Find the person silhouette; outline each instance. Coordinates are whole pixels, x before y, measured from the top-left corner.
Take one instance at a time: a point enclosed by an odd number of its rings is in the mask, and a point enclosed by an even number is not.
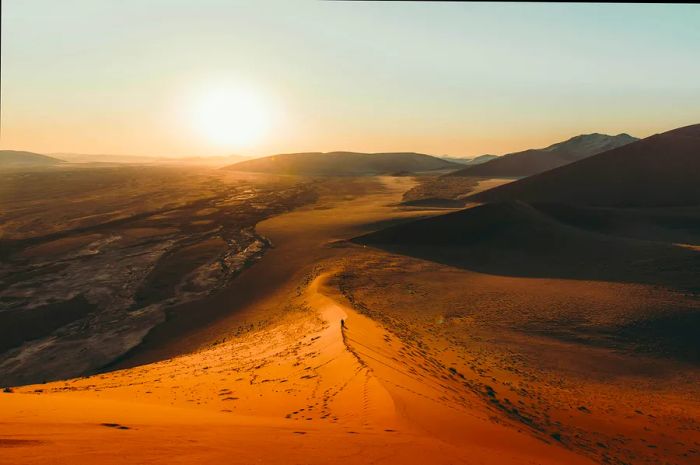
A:
[[[344,319],[341,319],[340,323],[341,329],[344,329],[345,328],[345,324]]]

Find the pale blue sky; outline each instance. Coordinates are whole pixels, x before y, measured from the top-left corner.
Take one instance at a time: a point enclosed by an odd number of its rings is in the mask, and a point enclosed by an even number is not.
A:
[[[3,5],[3,147],[48,152],[130,153],[178,156],[240,152],[252,154],[309,150],[414,151],[437,154],[469,155],[506,152],[543,145],[586,132],[630,133],[639,137],[700,121],[700,5],[507,4],[310,2],[241,2],[202,0],[81,0],[4,0]],[[245,146],[216,143],[195,130],[191,116],[198,95],[223,85],[252,92],[263,101],[269,119],[261,137]]]

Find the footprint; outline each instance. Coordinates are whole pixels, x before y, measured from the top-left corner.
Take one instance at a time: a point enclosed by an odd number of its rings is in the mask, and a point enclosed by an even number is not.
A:
[[[101,427],[102,426],[123,430],[129,430],[130,428],[126,426],[121,425],[117,423],[101,423]]]

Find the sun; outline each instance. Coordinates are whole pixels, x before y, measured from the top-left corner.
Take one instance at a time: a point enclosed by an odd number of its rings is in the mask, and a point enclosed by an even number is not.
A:
[[[266,104],[260,95],[249,89],[237,88],[215,88],[204,91],[195,101],[195,107],[193,112],[195,129],[212,144],[229,148],[249,147],[260,140],[268,128],[270,121],[269,111]]]

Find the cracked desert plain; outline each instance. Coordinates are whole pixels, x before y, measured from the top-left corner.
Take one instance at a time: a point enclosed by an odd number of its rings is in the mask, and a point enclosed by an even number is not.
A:
[[[415,185],[411,178],[381,178],[363,181],[326,183],[316,202],[258,223],[256,230],[274,244],[259,262],[242,272],[224,292],[201,304],[206,318],[198,317],[196,306],[189,307],[152,331],[141,346],[110,371],[87,377],[19,387],[0,394],[0,463],[5,464],[357,464],[653,464],[657,463],[696,464],[700,462],[700,379],[696,365],[678,360],[658,358],[619,348],[517,330],[520,317],[563,311],[572,303],[591,311],[619,306],[621,313],[632,313],[654,302],[678,298],[664,290],[636,284],[505,277],[477,273],[343,242],[396,220],[436,213],[396,207],[403,193]]]

